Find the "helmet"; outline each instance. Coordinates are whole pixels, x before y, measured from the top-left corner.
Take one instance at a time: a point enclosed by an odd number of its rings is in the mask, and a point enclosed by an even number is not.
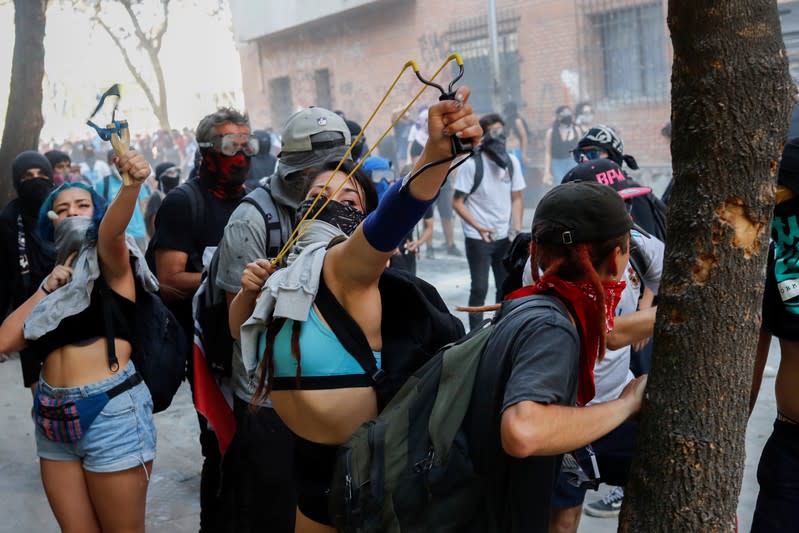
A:
[[[624,155],[624,145],[622,140],[618,134],[610,127],[605,125],[598,125],[589,129],[583,136],[577,144],[577,148],[583,148],[587,146],[595,146],[608,152],[609,158],[619,165],[626,163],[631,169],[635,170],[639,168],[634,158],[629,155]]]

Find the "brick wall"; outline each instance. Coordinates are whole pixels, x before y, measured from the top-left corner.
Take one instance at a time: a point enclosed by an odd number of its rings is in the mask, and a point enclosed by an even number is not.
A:
[[[416,59],[428,76],[451,51],[448,38],[451,25],[486,14],[486,0],[462,0],[458,2],[391,0],[356,9],[241,45],[241,57],[246,105],[256,127],[272,126],[278,128],[283,117],[275,117],[270,106],[269,80],[284,76],[291,79],[292,109],[313,105],[315,97],[314,72],[318,69],[329,69],[333,107],[345,111],[348,117],[363,124],[407,59]],[[580,23],[586,12],[585,2],[616,9],[627,5],[652,4],[651,0],[496,0],[499,15],[518,18],[517,31],[521,96],[520,109],[540,147],[544,131],[550,127],[555,107],[563,104],[574,105],[588,95],[585,80],[581,78],[577,94],[569,90],[562,80],[563,72],[582,74],[585,62],[602,61]],[[595,122],[613,125],[623,134],[627,152],[637,157],[642,166],[669,167],[669,145],[659,132],[669,115],[670,103],[665,97],[646,101],[618,103],[594,99]],[[411,72],[407,72],[366,134],[371,145],[389,123],[390,110],[408,101],[421,86]],[[433,103],[438,95],[429,88],[421,100],[426,103]],[[670,44],[666,36],[664,53],[671,59]],[[540,148],[533,153],[534,160],[541,162]],[[664,5],[664,0],[653,0]]]

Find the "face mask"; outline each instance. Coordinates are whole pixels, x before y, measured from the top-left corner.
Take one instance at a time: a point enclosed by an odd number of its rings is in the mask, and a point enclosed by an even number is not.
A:
[[[250,167],[250,157],[240,152],[233,156],[226,156],[212,150],[203,150],[202,155],[202,160],[199,172],[200,177],[218,198],[228,198],[240,195],[243,191],[243,185],[248,176]]]
[[[620,301],[623,292],[626,287],[626,281],[602,281],[602,285],[604,294],[607,330],[609,332],[613,330],[615,325],[616,308]]]
[[[506,136],[504,132],[498,134],[486,136],[483,141],[482,148],[486,155],[499,166],[504,169],[509,167],[511,163],[506,147]]]
[[[339,229],[349,237],[365,217],[366,215],[356,209],[333,200],[328,203],[324,210],[317,216],[315,220],[321,220]],[[297,213],[297,219],[298,223],[302,218],[310,209],[314,199],[307,199],[300,204]],[[321,197],[314,208],[314,213],[324,204],[325,199]],[[313,211],[309,216],[313,216]]]
[[[167,193],[173,189],[178,186],[180,177],[171,177],[165,176],[160,179],[160,188],[162,192]]]
[[[593,114],[591,113],[585,113],[587,114],[582,114],[578,116],[577,122],[584,125],[591,124],[593,121]]]
[[[559,118],[559,120],[560,124],[565,125],[571,125],[573,121],[573,117],[570,115],[564,115]]]
[[[32,214],[37,213],[41,205],[53,189],[53,184],[49,179],[37,178],[33,178],[22,182],[18,185],[17,192],[24,210],[28,213]]]
[[[278,190],[279,195],[286,198],[295,204],[299,204],[303,200],[307,182],[307,170],[302,170],[285,174],[281,172],[280,164],[278,161],[278,167],[276,175],[272,182],[272,188]]]
[[[626,286],[626,282],[622,281],[601,281],[605,305],[605,317],[607,333],[614,329],[616,309]],[[572,283],[584,294],[591,300],[597,302],[596,291],[592,283],[587,281]]]
[[[93,223],[91,218],[83,216],[67,217],[60,221],[54,230],[54,237],[57,253],[56,264],[63,264],[71,253],[78,251],[86,240],[86,233],[91,227]]]

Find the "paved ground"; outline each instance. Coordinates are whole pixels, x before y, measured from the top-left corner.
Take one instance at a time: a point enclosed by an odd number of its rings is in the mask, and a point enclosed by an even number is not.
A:
[[[0,487],[0,532],[37,532],[48,533],[58,531],[41,487],[29,413],[31,402],[30,394],[21,387],[21,374],[18,360],[10,360],[0,365]],[[167,412],[156,415],[158,434],[157,457],[148,494],[147,526],[149,532],[186,533],[197,531],[199,510],[199,474],[201,459],[197,438],[198,434],[195,414],[191,406],[188,388],[184,386]],[[746,438],[747,458],[742,492],[739,503],[740,532],[748,531],[757,491],[755,472],[761,449],[770,432],[775,411],[773,370],[764,381],[760,398],[749,424]],[[465,305],[468,297],[469,278],[466,260],[437,252],[435,260],[427,259],[425,251],[419,265],[419,274],[436,286],[449,306]],[[596,519],[584,516],[579,533],[600,533],[616,531],[616,519]],[[777,367],[778,353],[771,351],[769,365],[772,369]],[[588,502],[596,499],[608,489],[603,488],[599,494],[589,493]],[[462,238],[458,227],[456,241],[462,251]],[[528,212],[525,218],[529,222],[532,214]],[[442,240],[437,232],[437,243]]]

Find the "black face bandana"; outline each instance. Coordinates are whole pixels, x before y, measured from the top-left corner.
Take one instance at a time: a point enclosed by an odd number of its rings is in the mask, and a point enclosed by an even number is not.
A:
[[[53,184],[51,180],[40,178],[35,178],[23,181],[18,186],[18,193],[22,207],[26,214],[33,216],[38,214],[39,209],[44,201],[53,189]]]
[[[332,200],[316,218],[338,228],[348,236],[352,235],[358,225],[362,222],[366,215],[360,211],[354,208]],[[307,199],[300,204],[297,213],[297,219],[298,223],[302,218],[310,209],[314,199]],[[318,200],[313,212],[309,214],[309,219],[324,204],[325,198],[323,197]]]
[[[176,176],[177,177],[171,177],[165,176],[160,179],[160,188],[163,193],[167,193],[179,185],[180,178]]]
[[[503,133],[495,135],[483,137],[482,149],[490,159],[503,169],[505,169],[509,167],[511,163],[506,147],[506,135]]]

